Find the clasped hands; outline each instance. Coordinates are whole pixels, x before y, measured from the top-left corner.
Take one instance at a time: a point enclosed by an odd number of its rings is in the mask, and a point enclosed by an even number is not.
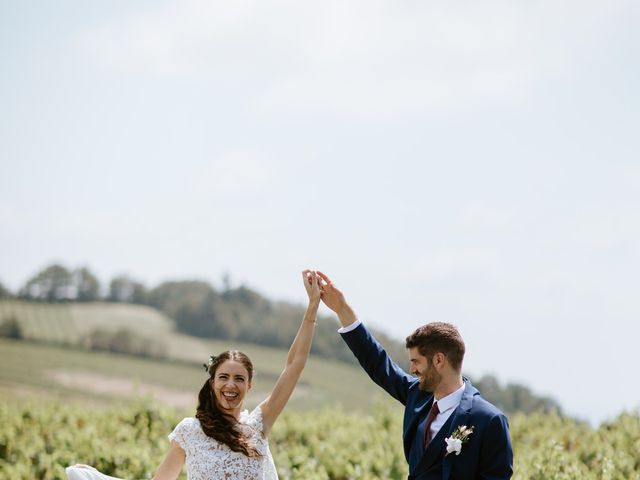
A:
[[[305,287],[309,296],[310,302],[321,300],[325,305],[339,316],[341,320],[353,317],[355,321],[355,315],[346,300],[343,294],[335,285],[327,275],[320,271],[307,269],[302,272]]]

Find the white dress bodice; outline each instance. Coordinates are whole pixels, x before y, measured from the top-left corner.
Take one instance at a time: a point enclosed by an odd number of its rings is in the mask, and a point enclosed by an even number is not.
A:
[[[263,434],[262,410],[258,405],[250,414],[246,410],[241,413],[238,426],[260,454],[260,457],[248,457],[238,452],[234,452],[227,446],[206,435],[202,430],[199,420],[193,417],[184,418],[169,435],[169,439],[177,442],[186,454],[187,475],[189,480],[209,480],[213,479],[234,480],[278,480],[277,474],[267,440]]]

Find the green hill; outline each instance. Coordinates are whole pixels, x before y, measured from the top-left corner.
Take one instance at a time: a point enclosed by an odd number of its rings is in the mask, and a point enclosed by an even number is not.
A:
[[[160,360],[103,352],[90,352],[18,340],[0,339],[0,354],[4,360],[0,364],[0,393],[12,397],[31,397],[111,403],[142,396],[148,396],[168,405],[189,410],[194,409],[198,392],[207,377],[201,363],[172,360]],[[328,405],[340,405],[346,408],[368,409],[376,397],[384,396],[358,367],[311,356],[299,385],[290,403],[290,409],[305,409]],[[248,354],[254,363],[256,371],[253,388],[247,399],[248,405],[252,406],[265,397],[273,386],[286,361],[286,351],[256,345],[210,341],[199,346],[204,351],[217,352],[229,348],[237,348]]]
[[[200,280],[167,281],[150,288],[125,275],[111,279],[108,291],[103,293],[98,280],[87,267],[69,269],[59,264],[52,264],[37,273],[15,294],[6,290],[0,291],[0,298],[16,298],[30,302],[63,305],[92,305],[98,302],[107,302],[112,305],[129,305],[153,307],[170,319],[177,332],[200,338],[235,340],[280,348],[288,348],[298,329],[299,323],[304,313],[304,306],[282,301],[274,301],[243,285],[232,288],[227,278],[222,288],[216,288],[208,282]],[[137,349],[139,354],[158,354],[165,351],[167,347],[160,338],[149,344],[138,336],[132,337],[124,333],[105,335],[102,322],[98,332],[85,333],[82,343],[118,351],[132,351]],[[332,317],[319,318],[312,352],[328,358],[354,363],[353,357],[344,344],[335,341],[336,319]],[[404,353],[403,346],[380,332],[375,332],[378,338],[396,359]],[[88,317],[82,313],[71,310],[72,318]],[[99,315],[101,307],[93,307],[92,313]],[[106,320],[111,320],[111,309],[106,315]]]
[[[287,350],[228,340],[201,339],[175,332],[172,320],[151,307],[138,305],[101,303],[79,304],[50,304],[8,300],[0,300],[0,324],[17,321],[22,340],[0,339],[0,353],[4,361],[0,367],[0,388],[8,393],[47,395],[66,398],[75,397],[107,402],[136,395],[151,395],[166,403],[180,407],[194,402],[206,375],[201,365],[210,354],[229,349],[238,349],[247,353],[255,364],[256,378],[249,402],[263,398],[274,384],[286,361]],[[293,408],[305,408],[334,403],[351,407],[357,404],[368,406],[378,390],[357,366],[312,355],[292,403]],[[83,351],[87,335],[98,330],[110,332],[125,331],[129,334],[165,346],[163,358],[144,358],[110,352]]]
[[[200,366],[210,354],[233,348],[244,351],[253,358],[258,373],[255,395],[266,395],[284,366],[287,349],[240,341],[236,338],[202,338],[178,332],[173,320],[157,309],[143,305],[101,302],[81,303],[47,303],[5,299],[0,301],[0,336],[27,342],[4,341],[0,342],[0,353],[5,361],[0,371],[0,388],[7,392],[83,396],[101,400],[127,398],[136,393],[156,396],[167,403],[179,406],[188,405],[204,380]],[[293,401],[294,408],[333,404],[370,406],[372,399],[384,395],[362,371],[335,331],[335,320],[320,317],[314,345],[329,345],[311,356],[303,381],[295,393],[300,398]],[[527,387],[520,385],[502,386],[491,376],[474,381],[485,397],[509,413],[517,411],[559,410],[559,406],[551,399],[535,395]],[[391,355],[401,364],[406,354],[396,341],[390,344],[386,337],[381,337]],[[331,351],[344,350],[343,355],[333,356]],[[157,372],[172,371],[168,377]],[[294,320],[291,314],[288,324]]]
[[[97,328],[105,328],[114,330],[125,328],[151,335],[164,335],[174,330],[174,322],[169,318],[155,309],[147,306],[127,304],[112,304],[99,302],[91,303],[50,303],[30,302],[18,300],[0,300],[0,323],[13,318],[19,321],[24,339],[55,343],[72,344],[78,343],[82,337]]]

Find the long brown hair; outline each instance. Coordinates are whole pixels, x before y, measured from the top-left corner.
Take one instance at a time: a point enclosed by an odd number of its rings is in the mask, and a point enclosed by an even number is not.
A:
[[[219,366],[227,360],[233,360],[239,362],[247,369],[249,382],[251,382],[253,374],[253,366],[249,358],[243,353],[236,350],[224,352],[212,358],[208,366],[209,377],[203,386],[199,393],[196,417],[200,422],[203,432],[208,436],[227,446],[233,451],[241,453],[249,457],[261,456],[255,447],[249,444],[248,440],[236,426],[238,422],[234,417],[221,411],[212,389],[215,373]]]

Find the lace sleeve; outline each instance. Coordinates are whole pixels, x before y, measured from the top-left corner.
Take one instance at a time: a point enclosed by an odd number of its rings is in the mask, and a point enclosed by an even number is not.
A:
[[[258,405],[249,415],[247,419],[247,423],[252,429],[263,437],[264,437],[263,426],[263,417],[261,405]]]
[[[191,431],[192,419],[190,418],[184,418],[174,429],[168,436],[170,441],[176,441],[186,453],[188,446],[188,439],[190,436],[189,432]]]

